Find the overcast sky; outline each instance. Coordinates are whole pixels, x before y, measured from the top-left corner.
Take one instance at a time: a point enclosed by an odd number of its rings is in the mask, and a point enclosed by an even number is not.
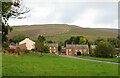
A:
[[[43,0],[24,0],[24,2],[23,2],[26,7],[30,7],[29,8],[31,11],[28,13],[21,16],[27,16],[27,18],[23,19],[13,19],[13,18],[9,20],[9,24],[12,25],[24,25],[41,24],[64,24],[75,25],[83,27],[96,28],[118,28],[118,0]]]

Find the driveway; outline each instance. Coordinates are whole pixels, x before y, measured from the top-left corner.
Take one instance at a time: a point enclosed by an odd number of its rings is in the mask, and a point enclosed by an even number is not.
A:
[[[61,56],[65,57],[72,58],[80,60],[84,60],[94,62],[99,62],[112,64],[120,64],[120,63],[113,62],[103,61],[95,60],[83,58],[79,58],[74,56],[72,56],[60,55]]]

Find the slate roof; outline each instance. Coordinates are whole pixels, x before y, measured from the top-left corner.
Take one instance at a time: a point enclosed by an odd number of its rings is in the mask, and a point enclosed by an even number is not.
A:
[[[68,48],[88,48],[88,45],[77,45],[67,44],[66,46],[66,50]]]
[[[58,43],[48,43],[47,46],[52,47],[58,47]]]

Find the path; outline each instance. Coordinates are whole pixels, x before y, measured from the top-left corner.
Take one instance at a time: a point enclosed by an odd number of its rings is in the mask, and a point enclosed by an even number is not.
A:
[[[93,62],[99,62],[112,64],[120,64],[120,63],[112,62],[105,61],[95,60],[83,58],[79,58],[79,57],[72,56],[60,55],[61,56],[71,58],[82,60],[92,61]]]

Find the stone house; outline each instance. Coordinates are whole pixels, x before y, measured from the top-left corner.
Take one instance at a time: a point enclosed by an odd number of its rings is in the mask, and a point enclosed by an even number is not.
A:
[[[71,45],[67,44],[66,47],[66,55],[74,56],[77,55],[85,54],[89,54],[89,50],[88,45],[79,45],[69,44]]]

